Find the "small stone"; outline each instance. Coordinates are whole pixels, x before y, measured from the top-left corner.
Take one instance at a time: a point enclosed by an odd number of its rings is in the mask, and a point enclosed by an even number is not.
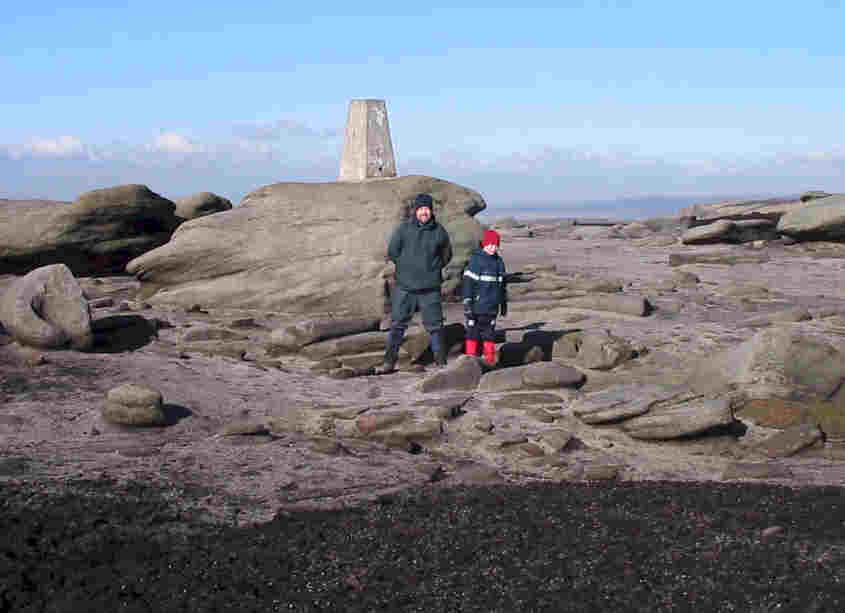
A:
[[[480,432],[489,433],[494,429],[494,425],[490,419],[485,417],[479,417],[474,421],[473,427]]]
[[[768,527],[761,531],[761,539],[766,540],[778,535],[784,532],[784,527],[775,525]]]

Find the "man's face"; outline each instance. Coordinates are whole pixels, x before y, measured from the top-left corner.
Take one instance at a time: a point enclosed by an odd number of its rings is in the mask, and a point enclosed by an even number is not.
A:
[[[416,218],[420,223],[425,224],[431,219],[432,213],[430,208],[426,206],[423,206],[416,209]]]
[[[483,249],[487,254],[491,256],[496,255],[496,254],[498,250],[498,246],[494,244],[490,243],[487,243],[483,248]]]

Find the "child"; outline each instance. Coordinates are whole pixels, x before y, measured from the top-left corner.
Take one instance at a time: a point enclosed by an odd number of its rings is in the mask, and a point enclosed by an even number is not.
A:
[[[465,351],[466,355],[478,355],[479,341],[482,341],[483,357],[488,366],[495,366],[497,361],[495,343],[495,328],[496,318],[499,313],[504,317],[507,313],[507,297],[504,262],[498,254],[500,243],[500,235],[493,230],[485,230],[480,247],[471,257],[463,275],[463,302],[467,333]]]

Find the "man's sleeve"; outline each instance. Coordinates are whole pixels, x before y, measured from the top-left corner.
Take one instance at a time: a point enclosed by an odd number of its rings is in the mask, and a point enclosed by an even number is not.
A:
[[[401,225],[395,228],[390,239],[388,247],[388,258],[395,263],[398,263],[402,247],[402,238]]]
[[[475,259],[472,255],[465,268],[462,279],[462,292],[463,300],[465,301],[469,300],[471,302],[474,296],[475,284],[478,277],[477,273],[472,268]]]
[[[442,263],[444,268],[448,265],[451,260],[453,256],[453,252],[450,239],[448,232],[443,228],[444,239],[444,243],[442,247],[441,256]]]

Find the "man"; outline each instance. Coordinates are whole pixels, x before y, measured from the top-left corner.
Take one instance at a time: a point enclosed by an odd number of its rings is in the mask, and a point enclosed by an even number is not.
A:
[[[441,297],[442,270],[452,259],[452,249],[448,233],[436,220],[433,213],[433,200],[429,194],[421,193],[416,196],[413,205],[413,214],[409,220],[399,224],[392,234],[388,248],[388,257],[394,262],[396,270],[395,285],[392,297],[392,323],[381,373],[395,372],[399,350],[409,323],[415,312],[420,310],[424,327],[430,333],[432,349],[437,366],[445,366],[447,349],[443,337],[443,315]]]

